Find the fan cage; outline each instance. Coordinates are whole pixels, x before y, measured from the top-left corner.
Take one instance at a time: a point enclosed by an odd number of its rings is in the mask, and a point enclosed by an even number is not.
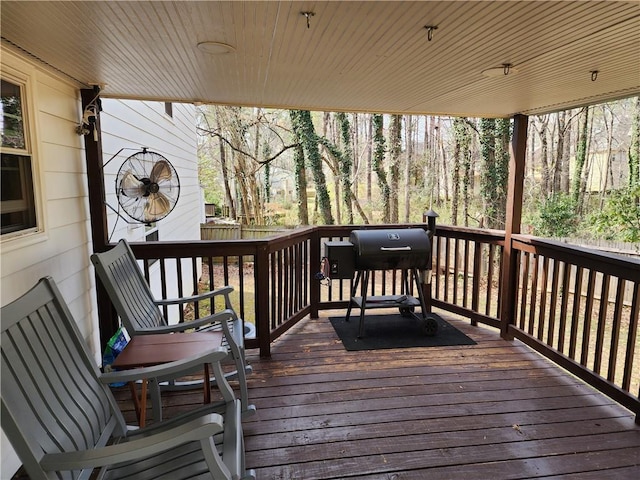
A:
[[[116,196],[120,206],[127,216],[136,222],[148,224],[161,220],[171,213],[177,204],[180,192],[180,182],[177,172],[171,163],[165,157],[157,153],[144,149],[126,158],[122,164],[116,176],[115,184]]]

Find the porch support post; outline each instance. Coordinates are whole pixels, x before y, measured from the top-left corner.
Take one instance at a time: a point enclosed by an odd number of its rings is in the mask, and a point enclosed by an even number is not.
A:
[[[103,156],[101,142],[100,113],[99,108],[95,108],[96,120],[92,127],[98,132],[94,139],[93,131],[84,137],[85,147],[85,156],[87,173],[90,226],[93,252],[100,252],[105,251],[108,240],[108,233],[106,207],[104,201],[105,197],[103,168]],[[96,277],[97,306],[99,321],[101,351],[103,351],[109,340],[118,327],[118,321],[106,292]],[[91,104],[96,105],[98,101],[99,89],[81,89],[82,112]]]
[[[310,314],[310,318],[315,319],[319,318],[319,305],[321,296],[320,287],[320,283],[317,279],[314,274],[321,263],[321,257],[320,232],[316,227],[310,237],[309,270]]]
[[[509,325],[514,324],[516,307],[515,302],[518,285],[517,280],[517,256],[512,248],[512,235],[520,233],[523,197],[524,172],[527,137],[528,116],[517,115],[513,117],[514,126],[510,150],[507,204],[506,209],[505,236],[502,263],[500,316],[501,337],[512,341],[513,335],[509,330]]]
[[[271,332],[269,302],[270,289],[269,266],[269,259],[268,242],[263,242],[257,247],[255,257],[254,272],[255,286],[262,285],[263,287],[255,289],[256,306],[255,304],[257,337],[259,346],[260,357],[268,359],[271,355],[270,351],[271,339]]]

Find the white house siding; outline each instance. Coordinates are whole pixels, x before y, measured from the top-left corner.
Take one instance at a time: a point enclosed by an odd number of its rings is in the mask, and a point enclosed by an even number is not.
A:
[[[28,103],[34,158],[34,174],[37,178],[35,190],[41,201],[40,206],[42,232],[11,239],[0,239],[0,305],[6,305],[30,289],[43,275],[54,278],[97,362],[100,357],[97,311],[95,305],[95,276],[89,257],[92,252],[83,139],[74,132],[81,116],[81,106],[79,88],[69,80],[47,71],[3,45],[0,66],[3,73],[15,72],[27,80],[29,89]],[[175,210],[159,224],[160,240],[198,239],[201,205],[197,173],[195,122],[195,106],[173,104],[173,119],[165,116],[163,103],[110,100],[104,99],[102,115],[104,159],[108,160],[121,147],[136,148],[146,146],[166,157],[177,169],[181,182],[181,195]],[[9,480],[21,464],[2,432],[0,478]],[[115,207],[114,176],[125,157],[119,156],[106,168],[108,201]],[[130,228],[120,220],[111,241],[124,237],[137,241],[144,238],[144,227]],[[111,214],[109,220],[110,230],[114,225],[116,214]],[[122,152],[132,154],[133,150]]]
[[[197,151],[197,137],[195,127],[195,105],[173,104],[173,117],[166,115],[164,103],[103,99],[101,117],[103,152],[105,160],[105,187],[107,202],[112,209],[118,209],[118,202],[115,193],[115,180],[118,172],[125,159],[139,151],[144,147],[165,157],[176,169],[181,187],[179,199],[173,211],[157,224],[160,241],[179,240],[195,240],[200,238],[199,226],[202,219],[202,196],[198,178]],[[129,224],[107,207],[109,235],[112,243],[123,237],[132,242],[145,241],[146,229],[144,225]],[[190,261],[183,261],[182,266],[184,292],[191,294],[193,289]],[[162,296],[159,275],[152,275],[160,269],[156,263],[151,268],[153,290],[157,297]],[[173,261],[166,264],[168,279],[176,279],[176,266]],[[169,297],[178,297],[177,283],[169,283],[165,286]],[[172,313],[170,322],[178,321],[177,310]],[[122,152],[115,157],[118,151],[124,148]],[[122,212],[123,217],[129,218]]]
[[[33,142],[35,191],[40,200],[40,232],[0,241],[0,303],[5,305],[23,294],[43,276],[52,276],[57,283],[85,339],[94,351],[99,341],[94,303],[93,282],[89,259],[90,239],[88,225],[87,183],[82,139],[74,133],[80,112],[79,91],[71,82],[44,71],[3,47],[1,59],[2,74],[15,72],[27,81],[27,112],[31,120],[29,124]],[[1,446],[2,454],[1,479],[9,478],[19,466],[19,462],[3,433]]]

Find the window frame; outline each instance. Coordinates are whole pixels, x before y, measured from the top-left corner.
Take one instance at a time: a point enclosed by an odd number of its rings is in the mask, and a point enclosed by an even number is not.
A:
[[[24,135],[24,148],[13,148],[0,145],[0,153],[29,158],[31,173],[31,196],[33,200],[33,213],[35,217],[35,226],[28,227],[0,234],[0,242],[4,249],[9,247],[8,242],[18,239],[31,238],[39,239],[44,233],[44,218],[42,210],[42,191],[37,150],[36,129],[36,116],[34,112],[35,102],[31,75],[2,62],[2,69],[0,73],[0,78],[5,81],[17,86],[20,90],[20,96],[22,111]],[[29,202],[30,200],[23,199],[11,201],[15,206],[19,202]],[[29,189],[28,187],[22,189],[23,196]]]

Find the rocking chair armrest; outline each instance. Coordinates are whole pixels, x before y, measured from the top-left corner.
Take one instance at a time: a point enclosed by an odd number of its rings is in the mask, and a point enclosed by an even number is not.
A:
[[[158,306],[179,304],[196,302],[222,295],[225,297],[225,308],[231,308],[229,295],[234,289],[230,286],[226,286],[213,290],[212,290],[195,295],[186,297],[165,299],[158,299],[153,302]]]
[[[122,443],[111,445],[90,450],[49,454],[44,455],[40,463],[44,470],[76,470],[91,467],[100,467],[134,460],[166,451],[192,441],[199,441],[223,432],[223,419],[221,415],[215,414],[209,414],[163,432],[148,436],[142,436],[133,440],[123,439]]]
[[[187,331],[185,330],[199,329],[205,326],[218,323],[225,325],[227,321],[237,319],[234,311],[227,309],[208,316],[193,320],[175,324],[155,327],[148,327],[143,330],[138,330],[137,334],[177,333]]]
[[[217,363],[226,358],[228,353],[226,348],[222,346],[217,347],[213,347],[205,353],[195,355],[178,360],[153,366],[110,372],[100,375],[99,380],[104,384],[135,381],[146,378],[169,379],[201,369],[204,363]]]
[[[167,419],[164,419],[160,422],[156,422],[140,427],[133,425],[129,425],[126,436],[129,441],[138,437],[154,435],[159,432],[164,432],[184,423],[211,414],[220,414],[225,420],[228,413],[234,405],[231,403],[218,402],[214,403],[204,404]]]

